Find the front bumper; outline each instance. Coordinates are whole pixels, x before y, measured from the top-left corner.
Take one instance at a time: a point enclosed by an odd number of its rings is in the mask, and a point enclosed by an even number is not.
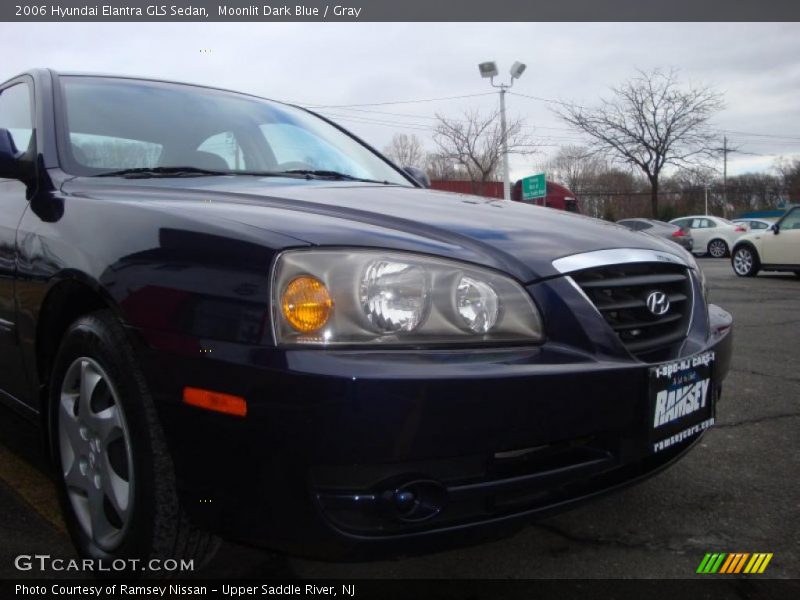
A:
[[[228,537],[305,556],[342,559],[418,553],[504,534],[535,518],[653,474],[686,451],[699,435],[654,455],[647,439],[647,389],[649,364],[613,351],[613,335],[591,348],[551,341],[539,347],[445,351],[278,351],[232,343],[206,342],[201,356],[181,339],[137,330],[146,375],[154,394],[173,457],[183,504],[196,523]],[[731,318],[713,305],[701,316],[706,323],[702,340],[695,333],[688,338],[681,355],[712,349],[716,355],[712,389],[719,396],[731,356]],[[246,419],[228,417],[187,407],[178,401],[184,384],[246,396],[249,405]],[[428,508],[408,513],[407,491]],[[580,321],[588,317],[573,309],[575,337],[579,337]],[[562,329],[568,337],[571,326],[562,318]],[[534,296],[558,291],[541,289]]]

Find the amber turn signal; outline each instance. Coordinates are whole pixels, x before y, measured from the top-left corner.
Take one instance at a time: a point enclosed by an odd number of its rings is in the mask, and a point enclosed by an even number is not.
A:
[[[212,411],[242,417],[247,416],[247,404],[245,399],[241,397],[203,389],[191,387],[185,387],[183,391],[183,402],[190,405]]]
[[[333,302],[327,289],[322,282],[311,276],[304,275],[295,278],[287,285],[283,293],[281,301],[283,315],[293,328],[304,333],[316,331],[324,326],[332,313]]]

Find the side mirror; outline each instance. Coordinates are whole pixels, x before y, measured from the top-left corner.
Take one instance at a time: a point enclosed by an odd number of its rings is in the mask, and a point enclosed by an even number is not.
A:
[[[779,234],[780,230],[780,228],[779,224],[776,223],[772,225],[768,228],[776,235]]]
[[[9,131],[5,129],[0,129],[0,178],[11,179],[23,179],[27,173],[24,162],[21,160],[23,153],[17,150],[12,137]]]
[[[426,188],[430,188],[431,184],[430,179],[427,174],[423,169],[417,167],[411,166],[406,166],[402,169],[417,182],[421,185]]]

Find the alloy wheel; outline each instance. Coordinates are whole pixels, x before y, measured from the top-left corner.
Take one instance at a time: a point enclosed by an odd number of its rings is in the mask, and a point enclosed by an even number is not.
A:
[[[733,265],[734,269],[738,275],[745,276],[749,274],[753,268],[753,256],[751,251],[746,248],[739,248],[734,255]]]
[[[720,258],[724,257],[727,251],[727,247],[724,241],[720,240],[714,240],[708,245],[708,250],[712,257],[716,258]]]
[[[80,357],[70,365],[63,380],[58,411],[58,434],[62,470],[68,497],[77,520],[86,535],[103,551],[112,551],[122,543],[132,515],[134,480],[131,441],[121,403],[109,377],[96,361],[87,357]]]

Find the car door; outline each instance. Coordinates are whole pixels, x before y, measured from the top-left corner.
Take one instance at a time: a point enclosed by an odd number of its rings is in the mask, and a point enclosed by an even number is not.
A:
[[[762,262],[767,264],[790,265],[800,265],[800,208],[794,208],[785,215],[778,223],[778,233],[767,231],[763,233],[762,256]]]
[[[0,179],[0,395],[7,401],[9,396],[15,400],[23,401],[27,398],[29,390],[18,339],[15,291],[16,263],[16,235],[17,227],[28,205],[25,185],[20,181],[12,179]],[[32,143],[33,120],[32,101],[32,84],[28,78],[22,78],[3,85],[0,89],[0,127],[9,131],[18,150],[28,150]]]
[[[707,252],[707,248],[711,233],[710,224],[710,220],[705,218],[693,218],[689,225],[694,241],[694,247],[695,251],[703,253]]]

